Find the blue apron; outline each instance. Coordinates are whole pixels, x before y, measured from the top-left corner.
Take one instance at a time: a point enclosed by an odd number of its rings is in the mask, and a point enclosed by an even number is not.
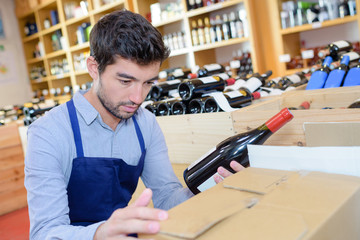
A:
[[[132,196],[137,186],[138,180],[142,172],[144,164],[144,160],[146,152],[142,134],[138,124],[134,116],[132,118],[134,122],[136,132],[142,153],[138,165],[129,165],[121,159],[116,158],[96,157],[85,157],[84,155],[82,142],[78,120],[73,100],[70,100],[67,104],[67,106],[75,141],[77,156],[73,161],[72,170],[67,188],[69,207],[69,214],[71,225],[86,226],[100,221],[107,220],[116,209],[126,207]]]

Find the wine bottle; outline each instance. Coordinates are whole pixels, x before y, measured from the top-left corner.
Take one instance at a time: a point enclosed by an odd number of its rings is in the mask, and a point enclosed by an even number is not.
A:
[[[290,86],[292,85],[300,82],[306,78],[303,72],[298,72],[291,75],[287,76],[286,76],[280,79],[278,83],[278,87],[282,90],[284,90]]]
[[[190,75],[191,71],[189,70],[185,70],[181,68],[178,68],[173,71],[174,72],[169,73],[166,79],[167,80],[184,79],[186,79],[189,73]]]
[[[157,116],[167,116],[171,114],[171,108],[174,103],[177,102],[181,101],[181,99],[175,98],[171,99],[169,99],[162,101],[159,102],[157,106]]]
[[[199,40],[198,36],[197,25],[195,20],[193,20],[191,24],[192,24],[192,31],[191,29],[192,38],[193,46],[195,46],[199,45]]]
[[[222,25],[222,21],[220,15],[216,15],[215,18],[215,29],[217,42],[221,42],[223,39]]]
[[[222,28],[223,36],[224,40],[229,40],[231,38],[230,27],[230,21],[229,23],[227,14],[223,14],[222,21]]]
[[[171,92],[177,92],[177,89],[182,80],[178,79],[174,79],[176,80],[171,80],[158,83],[155,85],[153,85],[149,93],[150,97],[150,99],[152,99],[156,101],[160,99],[162,97],[170,96],[171,94]]]
[[[241,108],[247,106],[251,104],[253,100],[259,99],[261,96],[259,92],[254,92],[250,94],[249,95],[246,91],[240,90],[238,91],[224,92],[224,95],[229,104],[232,108]]]
[[[341,53],[350,51],[351,49],[352,51],[352,45],[349,41],[341,40],[342,41],[337,41],[330,44],[324,49],[323,49],[318,52],[318,56],[321,58],[325,58],[327,56],[331,56],[333,60],[333,61],[337,61],[340,57]]]
[[[271,76],[272,72],[271,70],[268,70],[266,73],[261,75],[258,73],[253,74],[253,75],[239,88],[245,91],[250,95],[254,92],[259,88],[265,84],[266,79],[270,76]]]
[[[322,67],[314,72],[312,74],[308,83],[306,87],[306,90],[318,89],[323,88],[329,73],[330,73],[330,69],[329,67],[332,61],[333,61],[331,57],[329,56],[324,59],[324,61]]]
[[[146,109],[148,110],[155,115],[157,115],[157,107],[159,102],[157,101],[158,102],[153,102],[146,105],[145,108]]]
[[[205,65],[201,68],[195,73],[192,73],[188,74],[188,78],[191,79],[204,77],[209,76],[216,74],[225,72],[225,67],[222,65],[220,64],[215,63],[211,64],[207,64]]]
[[[204,103],[204,112],[206,113],[219,112],[220,110],[220,108],[216,101],[213,97],[210,97],[206,99]]]
[[[188,109],[190,114],[196,114],[205,112],[205,104],[206,100],[214,97],[208,96],[206,96],[204,97],[192,99],[189,103]]]
[[[217,172],[218,167],[222,166],[228,170],[234,172],[230,167],[230,163],[233,159],[246,167],[249,166],[247,147],[248,144],[263,144],[270,136],[293,118],[293,116],[289,110],[285,108],[259,127],[250,131],[238,134],[228,138],[221,142],[216,146],[193,163],[184,171],[184,180],[190,190],[195,194],[203,191],[215,185],[213,177]]]
[[[211,29],[210,21],[208,17],[205,17],[204,20],[204,31],[206,45],[207,44],[211,43],[211,35],[210,30],[211,32],[210,28]]]
[[[360,99],[358,99],[356,100],[347,107],[349,108],[360,108]]]
[[[228,79],[224,80],[224,79],[218,76],[209,76],[211,77],[206,77],[194,79],[189,79],[185,80],[179,84],[178,89],[179,94],[182,99],[186,101],[197,97],[201,97],[201,95],[210,91],[223,91],[226,85],[230,85],[234,83],[236,81],[232,78]]]
[[[345,87],[348,86],[355,86],[360,85],[360,62],[356,67],[350,68],[350,69],[347,74],[344,80],[343,86]]]
[[[203,21],[200,17],[198,20],[197,36],[198,34],[199,45],[204,45],[205,43],[205,37],[204,26]]]
[[[174,102],[171,107],[171,114],[174,115],[182,115],[187,113],[187,108],[186,104],[182,101],[176,101],[178,102]]]
[[[345,76],[349,69],[349,56],[345,55],[344,55],[341,60],[340,62],[340,66],[330,72],[328,77],[325,83],[324,88],[329,88],[340,87],[342,84]]]
[[[287,109],[292,110],[300,110],[309,109],[310,107],[310,103],[307,101],[302,102],[298,107],[290,107]]]

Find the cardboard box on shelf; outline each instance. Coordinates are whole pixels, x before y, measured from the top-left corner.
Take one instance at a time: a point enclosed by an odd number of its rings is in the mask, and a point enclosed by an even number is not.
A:
[[[265,239],[269,240],[294,239],[310,240],[329,239],[360,239],[360,229],[357,224],[360,220],[360,178],[351,176],[313,172],[301,172],[274,170],[255,168],[248,168],[227,178],[220,184],[197,195],[169,211],[169,219],[161,223],[160,233],[154,236],[139,235],[139,237],[161,240],[170,239],[174,240],[189,239],[205,240],[232,239]]]

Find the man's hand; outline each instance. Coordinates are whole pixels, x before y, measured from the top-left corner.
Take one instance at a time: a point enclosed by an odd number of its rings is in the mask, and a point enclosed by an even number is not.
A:
[[[232,175],[232,173],[223,167],[219,167],[217,170],[217,173],[219,173],[214,176],[215,183],[219,183],[223,181],[223,178],[225,178],[231,175]],[[230,163],[230,167],[236,172],[238,172],[244,169],[244,167],[239,163],[235,161],[231,161]]]
[[[168,217],[168,212],[161,210],[147,207],[151,200],[152,195],[152,191],[149,189],[145,189],[136,201],[131,205],[125,208],[114,211],[110,218],[106,222],[99,226],[94,236],[94,240],[129,239],[133,239],[126,235],[133,233],[137,233],[156,234],[160,229],[160,225],[159,221],[166,220]]]

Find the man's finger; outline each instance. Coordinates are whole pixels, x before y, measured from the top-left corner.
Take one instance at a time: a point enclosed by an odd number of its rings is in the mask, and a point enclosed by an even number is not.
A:
[[[152,197],[152,193],[151,189],[147,189],[149,188],[145,189],[134,203],[129,206],[130,207],[137,207],[148,206],[150,202]]]
[[[244,168],[241,164],[236,161],[235,162],[234,160],[230,162],[230,167],[236,172],[238,172],[244,169]]]

